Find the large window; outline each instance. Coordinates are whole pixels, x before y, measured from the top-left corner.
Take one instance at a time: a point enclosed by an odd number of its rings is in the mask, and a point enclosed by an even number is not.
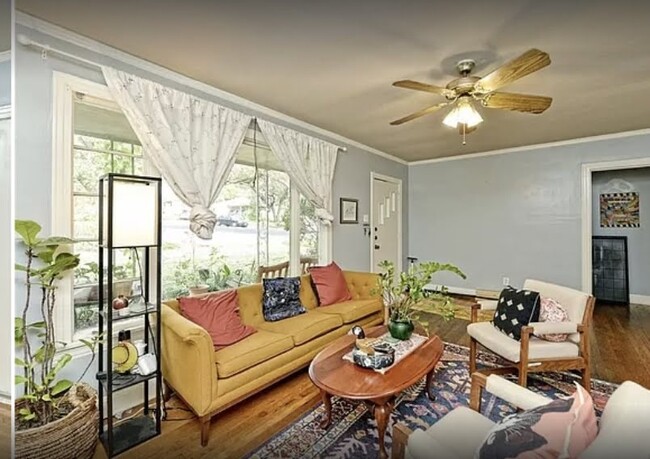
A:
[[[314,214],[314,209],[299,193],[277,159],[265,144],[259,131],[251,127],[238,153],[236,163],[212,209],[219,218],[212,240],[202,240],[189,231],[190,208],[180,201],[163,180],[163,211],[162,286],[165,299],[187,294],[190,287],[204,283],[213,291],[256,281],[258,267],[291,262],[291,272],[299,275],[303,258],[318,262],[323,229]],[[70,342],[96,329],[98,313],[98,181],[101,176],[109,172],[152,175],[156,173],[147,166],[146,154],[123,113],[113,101],[106,87],[58,73],[55,79],[55,111],[54,124],[56,153],[54,166],[52,234],[72,236],[75,240],[73,251],[82,259],[74,274],[62,282],[59,293],[60,305],[71,304],[71,308],[58,308],[56,320],[58,338]],[[140,295],[139,267],[132,249],[116,252],[114,294]]]
[[[189,231],[188,221],[190,209],[178,199],[168,186],[163,186],[163,296],[169,298],[187,294],[190,287],[203,285],[213,291],[257,281],[258,267],[291,262],[291,232],[296,230],[300,257],[317,261],[320,224],[314,214],[313,208],[306,199],[299,197],[298,205],[291,206],[298,195],[287,174],[261,137],[261,133],[251,128],[238,152],[237,160],[220,195],[211,210],[218,216],[217,223],[212,240],[201,240]],[[297,262],[292,271],[297,274],[300,268]],[[292,228],[296,216],[298,224]]]
[[[76,242],[74,252],[80,256],[80,265],[74,270],[73,310],[74,329],[75,333],[90,329],[95,329],[97,325],[98,303],[98,188],[99,178],[109,172],[142,175],[144,171],[144,161],[141,146],[123,114],[108,101],[96,100],[89,97],[76,96],[74,103],[74,133],[72,147],[72,236]],[[129,296],[139,293],[139,275],[133,252],[129,250],[116,251],[114,293]]]

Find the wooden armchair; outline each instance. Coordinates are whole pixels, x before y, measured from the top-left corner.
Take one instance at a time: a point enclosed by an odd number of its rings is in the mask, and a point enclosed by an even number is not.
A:
[[[535,372],[578,370],[582,372],[582,384],[589,392],[591,379],[591,370],[589,336],[591,328],[595,298],[585,293],[565,287],[534,280],[527,280],[524,284],[524,288],[554,299],[564,307],[571,322],[554,323],[542,322],[531,323],[521,329],[521,341],[517,341],[500,332],[489,322],[478,322],[477,318],[479,309],[496,309],[497,304],[486,302],[472,306],[471,321],[467,328],[470,339],[470,354],[469,359],[470,375],[477,371],[477,347],[480,345],[508,362],[507,366],[478,370],[485,374],[518,372],[520,385],[526,386],[528,373]],[[568,341],[556,343],[536,338],[533,333],[543,334],[564,333],[569,334]]]
[[[258,266],[258,273],[257,282],[261,282],[263,278],[271,278],[284,277],[288,276],[289,270],[289,261],[267,266]],[[300,257],[301,274],[306,274],[309,267],[313,266],[317,264],[317,259],[309,257]]]

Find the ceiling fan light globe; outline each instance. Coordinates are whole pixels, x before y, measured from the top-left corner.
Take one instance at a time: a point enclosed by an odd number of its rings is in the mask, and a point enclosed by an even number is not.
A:
[[[458,107],[455,107],[447,114],[443,120],[443,124],[451,128],[455,128],[457,127],[459,122]]]

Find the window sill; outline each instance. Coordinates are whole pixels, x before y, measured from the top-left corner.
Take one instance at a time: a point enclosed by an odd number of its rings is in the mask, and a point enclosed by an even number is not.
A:
[[[63,348],[58,351],[58,354],[70,354],[73,359],[91,355],[91,352],[85,344],[80,341],[82,339],[90,339],[93,330],[88,329],[75,333],[73,341]],[[124,330],[130,330],[132,334],[131,340],[144,339],[144,323],[141,318],[137,318],[121,321],[119,325],[118,330],[113,333],[113,343],[117,343],[119,331]]]

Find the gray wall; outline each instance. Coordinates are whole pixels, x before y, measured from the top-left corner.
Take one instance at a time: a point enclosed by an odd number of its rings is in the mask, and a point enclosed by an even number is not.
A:
[[[650,135],[633,136],[495,155],[416,165],[411,166],[409,172],[409,229],[410,253],[423,259],[453,262],[469,275],[466,281],[442,275],[439,280],[451,286],[500,290],[503,277],[509,277],[512,285],[519,286],[528,276],[581,289],[581,163],[647,157],[650,151]]]
[[[650,189],[650,168],[641,168],[628,170],[595,172],[592,177],[593,195],[592,210],[593,234],[603,236],[627,236],[628,241],[630,295],[650,295]],[[637,228],[601,228],[600,223],[599,200],[600,194],[608,192],[607,184],[614,179],[622,179],[633,185],[634,191],[639,193],[640,203],[640,220],[641,226]]]
[[[0,106],[11,105],[11,61],[7,60],[7,61],[0,62]]]
[[[53,71],[60,71],[103,84],[103,78],[99,70],[58,58],[51,53],[45,62],[38,51],[20,45],[16,50],[16,136],[16,218],[38,220],[43,226],[45,235],[50,233],[52,170],[52,111]],[[408,188],[408,167],[348,145],[348,151],[340,153],[335,175],[334,192],[334,213],[338,216],[338,200],[340,196],[360,198],[360,214],[368,213],[370,181],[370,171],[375,171],[403,179],[403,190]],[[365,270],[369,269],[369,241],[363,234],[361,225],[339,225],[337,217],[333,230],[333,258],[345,268]],[[17,33],[24,33],[34,39],[99,63],[109,65],[231,107],[255,114],[232,103],[164,79],[90,52],[19,25]],[[83,357],[75,360],[67,372],[69,377],[74,377],[88,360]],[[17,310],[24,299],[22,282],[17,281]],[[407,220],[404,212],[404,243],[405,254],[408,241]],[[289,127],[309,133],[301,128],[283,123]],[[406,210],[407,197],[403,196],[403,205]]]

